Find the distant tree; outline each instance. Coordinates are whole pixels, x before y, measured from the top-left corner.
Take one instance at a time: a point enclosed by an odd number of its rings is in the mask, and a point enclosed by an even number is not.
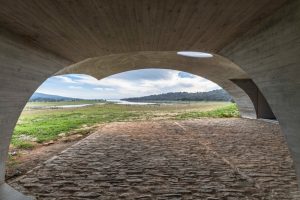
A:
[[[198,92],[194,93],[180,92],[176,92],[166,93],[162,94],[145,96],[141,97],[127,98],[121,99],[123,100],[135,102],[146,101],[233,101],[233,99],[225,90],[221,89],[217,90],[215,90],[207,92]]]

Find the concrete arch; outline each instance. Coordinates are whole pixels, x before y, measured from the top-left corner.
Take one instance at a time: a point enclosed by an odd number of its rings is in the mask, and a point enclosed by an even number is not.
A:
[[[295,167],[298,178],[298,185],[300,188],[300,135],[299,131],[300,111],[300,58],[299,54],[300,50],[300,1],[291,1],[277,11],[277,12],[261,21],[257,26],[234,42],[222,49],[219,53],[241,66],[255,83],[264,95],[273,111],[284,133],[290,150],[293,157]]]
[[[25,54],[21,51],[19,55],[23,63],[14,63],[14,60],[9,59],[5,66],[10,66],[10,68],[3,67],[4,71],[8,77],[12,74],[16,75],[13,80],[9,78],[2,77],[2,83],[7,85],[7,90],[4,91],[8,100],[2,103],[4,109],[0,111],[6,113],[7,118],[2,118],[1,125],[3,131],[1,133],[3,140],[1,140],[1,166],[0,181],[4,184],[5,167],[5,162],[12,133],[18,118],[23,108],[34,91],[50,76],[55,75],[73,73],[81,73],[90,75],[99,79],[114,74],[125,71],[150,67],[153,68],[166,68],[189,72],[206,78],[218,84],[226,90],[233,96],[239,107],[242,116],[246,117],[255,118],[256,116],[255,110],[251,100],[245,92],[229,79],[241,79],[248,78],[245,72],[236,65],[224,57],[215,54],[212,58],[201,59],[186,57],[179,55],[175,52],[140,52],[110,55],[87,59],[75,64],[62,66],[68,62],[56,57],[54,62],[50,60],[48,56],[44,56],[44,54],[38,55],[27,61],[25,57],[34,52],[36,55],[36,50],[33,49]],[[11,194],[18,195],[23,198],[22,194],[15,192],[7,185],[5,183],[0,189],[0,195],[6,196]],[[7,41],[5,48],[14,51],[18,49],[11,40],[7,38],[2,38]],[[47,62],[51,65],[58,65],[58,67],[49,69],[48,65],[39,66],[43,63]],[[11,89],[20,91],[16,94],[11,92]],[[20,64],[27,67],[21,69]],[[9,99],[14,99],[14,101],[9,101]],[[12,198],[17,199],[14,195]],[[13,107],[13,112],[10,112]]]
[[[152,68],[163,68],[179,70],[199,75],[212,81],[218,84],[231,94],[234,98],[239,107],[242,117],[256,118],[256,113],[252,102],[248,95],[239,87],[230,80],[235,79],[248,79],[249,77],[240,67],[224,57],[213,53],[213,58],[204,58],[204,59],[185,57],[180,55],[173,51],[169,52],[139,52],[119,54],[108,55],[87,59],[77,63],[69,65],[67,61],[54,56],[55,60],[49,60],[49,57],[42,54],[39,55],[37,50],[33,48],[31,51],[24,53],[23,50],[28,50],[25,48],[20,50],[10,38],[3,37],[3,40],[7,42],[3,47],[12,51],[20,51],[20,57],[21,63],[16,63],[12,60],[8,59],[3,68],[8,77],[16,73],[16,75],[13,80],[8,78],[2,78],[3,83],[7,85],[6,98],[9,100],[3,103],[5,109],[1,110],[0,112],[9,112],[13,107],[13,112],[8,113],[8,118],[3,119],[1,126],[3,131],[2,133],[4,140],[1,140],[1,166],[0,181],[4,183],[5,167],[5,163],[12,132],[19,116],[23,108],[34,91],[49,77],[53,75],[59,75],[71,73],[76,73],[87,74],[100,79],[120,72],[151,67]],[[17,192],[7,184],[2,184],[0,188],[0,197],[8,197],[10,194],[12,199],[26,199],[23,195]],[[16,93],[11,93],[11,88],[15,90],[19,90],[18,97],[16,100]],[[25,59],[32,54],[38,55],[29,60]],[[56,65],[56,68],[49,68],[49,65]],[[42,62],[47,64],[40,67]],[[25,69],[19,66],[26,66]],[[10,69],[5,67],[10,65]],[[8,101],[12,99],[17,101]]]
[[[119,64],[128,63],[131,67],[141,66],[142,62],[156,63],[148,60],[152,58],[135,52],[128,61],[123,55],[132,52],[156,51],[155,52],[188,50],[195,51],[205,50],[225,57],[238,65],[257,86],[269,103],[281,126],[292,154],[300,184],[300,136],[299,132],[300,108],[300,85],[299,81],[300,73],[300,0],[261,0],[258,4],[256,0],[238,1],[231,0],[219,2],[205,0],[201,1],[182,1],[178,0],[160,1],[89,1],[54,1],[49,0],[39,1],[27,1],[15,0],[5,2],[0,9],[0,74],[0,199],[25,199],[25,197],[4,183],[5,163],[12,131],[19,115],[30,96],[45,79],[68,66],[74,70],[78,66],[86,66],[90,62],[102,62],[102,68],[113,73],[113,69],[104,66],[113,60],[108,57],[119,59]],[[96,61],[96,57],[108,58]],[[240,77],[230,77],[236,80]],[[213,74],[210,79],[214,81]],[[227,81],[222,86],[226,87]],[[121,66],[113,65],[117,68]]]
[[[127,71],[148,68],[162,68],[188,72],[208,79],[219,85],[229,93],[233,97],[239,108],[242,117],[251,118],[256,118],[256,112],[253,103],[249,97],[241,88],[231,81],[231,79],[245,79],[248,77],[244,71],[239,67],[222,56],[215,55],[211,58],[195,58],[185,57],[177,54],[177,52],[134,52],[136,53],[117,54],[86,59],[80,62],[67,67],[56,73],[58,75],[72,73],[81,73],[90,75],[98,79],[101,79],[111,75]]]

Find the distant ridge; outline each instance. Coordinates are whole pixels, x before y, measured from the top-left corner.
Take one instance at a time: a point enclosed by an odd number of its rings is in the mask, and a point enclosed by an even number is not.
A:
[[[84,99],[74,98],[66,97],[55,95],[46,94],[42,93],[36,93],[38,92],[34,93],[31,97],[29,101],[46,102],[63,101],[77,101],[82,100]]]
[[[162,94],[145,96],[141,97],[127,98],[122,99],[122,100],[134,102],[157,101],[231,101],[233,100],[231,96],[224,90],[222,89],[218,89],[220,90],[215,90],[207,92],[198,92],[194,93],[182,92],[176,92],[166,93]]]

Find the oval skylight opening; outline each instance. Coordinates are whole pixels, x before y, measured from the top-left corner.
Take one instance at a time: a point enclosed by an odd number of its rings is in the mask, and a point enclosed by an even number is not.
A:
[[[199,52],[189,51],[180,51],[176,53],[179,55],[190,57],[201,58],[208,58],[213,57],[213,55],[208,53]]]

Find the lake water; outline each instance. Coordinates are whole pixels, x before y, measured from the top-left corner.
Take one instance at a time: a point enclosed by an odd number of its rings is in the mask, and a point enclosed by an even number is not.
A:
[[[121,100],[107,100],[107,102],[109,102],[122,105],[154,105],[159,103],[143,102],[132,102]],[[79,104],[77,105],[65,105],[53,106],[48,107],[50,108],[76,108],[88,106],[94,105],[96,104]],[[105,104],[103,103],[95,103],[98,104]]]
[[[89,106],[94,104],[79,104],[77,105],[67,105],[53,106],[48,107],[50,108],[75,108]]]
[[[37,109],[35,110],[44,109],[57,109],[72,108],[76,108],[88,106],[92,105],[94,104],[76,104],[78,105],[74,104],[76,105],[62,105],[46,106],[30,106],[26,108],[30,110],[33,109]]]
[[[144,102],[132,102],[121,100],[106,100],[109,102],[116,103],[114,104],[129,105],[154,105],[159,103]]]
[[[38,109],[36,110],[43,109],[58,109],[75,108],[85,107],[88,106],[97,105],[106,104],[104,103],[79,104],[72,105],[71,103],[71,105],[66,102],[66,105],[54,105],[36,106],[30,106],[26,109]],[[107,100],[107,102],[109,102],[122,105],[157,105],[160,103],[143,102],[131,102],[120,100]]]

